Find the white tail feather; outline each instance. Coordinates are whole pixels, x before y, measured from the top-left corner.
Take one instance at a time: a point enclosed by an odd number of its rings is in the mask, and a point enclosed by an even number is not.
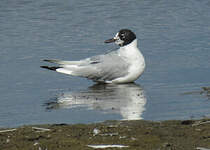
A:
[[[59,68],[55,70],[57,71],[57,72],[66,74],[70,75],[74,75],[72,70],[67,69],[63,68]]]

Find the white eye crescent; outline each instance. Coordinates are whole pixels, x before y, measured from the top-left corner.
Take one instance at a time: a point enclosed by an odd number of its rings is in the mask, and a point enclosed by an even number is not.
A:
[[[125,34],[121,34],[122,39],[125,39]]]

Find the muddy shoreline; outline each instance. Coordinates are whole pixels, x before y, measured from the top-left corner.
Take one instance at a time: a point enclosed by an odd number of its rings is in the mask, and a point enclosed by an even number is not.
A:
[[[39,125],[35,125],[23,126],[16,128],[9,128],[11,129],[1,128],[0,131],[0,150],[78,150],[100,149],[96,146],[105,146],[110,147],[106,149],[151,150],[191,150],[195,149],[206,150],[210,147],[210,119],[203,119],[201,120],[167,121],[156,122],[140,120],[138,121],[108,121],[100,123],[88,124],[77,124],[73,125],[63,124]]]

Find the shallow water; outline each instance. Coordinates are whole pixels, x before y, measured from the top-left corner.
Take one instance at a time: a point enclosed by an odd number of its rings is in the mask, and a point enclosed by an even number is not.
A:
[[[15,2],[8,0],[1,2],[0,9],[0,86],[0,96],[0,127],[9,127],[27,124],[54,123],[89,123],[112,119],[134,119],[138,117],[139,119],[154,120],[181,119],[198,118],[210,115],[210,102],[207,95],[203,93],[201,87],[210,86],[209,82],[210,66],[210,54],[209,50],[210,44],[210,2],[205,0],[201,1],[194,0],[184,1],[151,0],[145,1],[141,0],[121,1],[91,1],[79,2],[75,0],[63,0],[59,1],[53,0],[44,1],[20,0]],[[118,47],[111,44],[107,45],[102,42],[113,36],[120,28],[130,28],[135,32],[139,40],[139,47],[144,55],[146,60],[146,69],[143,75],[131,86],[126,85],[97,87],[93,88],[94,82],[81,78],[68,76],[42,69],[38,67],[45,64],[41,59],[54,58],[68,60],[76,60],[103,53]],[[137,88],[142,96],[130,96]],[[66,105],[59,103],[63,98],[68,101]],[[96,96],[97,100],[93,100]]]

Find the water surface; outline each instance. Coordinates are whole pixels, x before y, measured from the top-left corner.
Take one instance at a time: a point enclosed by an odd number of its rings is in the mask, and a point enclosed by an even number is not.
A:
[[[200,95],[201,87],[210,86],[209,82],[210,66],[210,53],[209,49],[210,45],[210,2],[205,0],[203,1],[194,0],[184,1],[179,0],[173,1],[162,0],[158,1],[154,0],[132,0],[128,2],[122,0],[114,2],[109,0],[105,1],[100,0],[79,2],[75,0],[62,0],[58,1],[54,0],[42,1],[23,0],[15,1],[8,0],[1,2],[0,11],[0,87],[0,127],[9,127],[27,124],[56,123],[88,123],[102,121],[112,119],[133,119],[138,117],[138,119],[155,120],[180,119],[198,118],[210,115],[210,102],[205,93]],[[109,86],[92,88],[94,82],[84,79],[65,75],[41,69],[39,66],[46,64],[40,60],[54,58],[68,60],[76,60],[103,53],[117,48],[117,46],[111,44],[107,45],[102,42],[115,35],[120,28],[129,28],[135,32],[139,40],[139,47],[146,59],[146,69],[143,75],[131,86]],[[78,98],[78,102],[65,106],[57,105],[63,98],[68,100],[72,96]],[[129,94],[136,92],[144,95],[136,98]],[[182,94],[187,92],[191,92],[194,94]],[[99,100],[93,100],[95,96]]]

